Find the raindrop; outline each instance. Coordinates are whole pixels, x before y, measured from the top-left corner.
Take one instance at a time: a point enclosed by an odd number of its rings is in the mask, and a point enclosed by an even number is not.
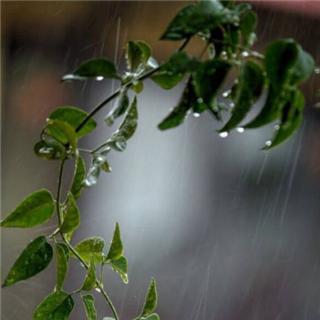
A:
[[[222,96],[225,98],[228,98],[226,97],[230,96],[231,92],[231,90],[228,90],[224,92],[223,92]]]
[[[193,117],[198,118],[200,117],[200,114],[196,112],[194,112],[193,115]]]
[[[97,183],[97,177],[95,177],[91,175],[87,177],[84,181],[85,188],[86,187],[91,187]]]
[[[242,133],[246,130],[242,127],[238,127],[237,129],[236,127],[236,131],[240,133]]]
[[[100,293],[101,293],[101,289],[99,288],[95,288],[95,291],[99,292]]]
[[[279,126],[278,124],[274,126],[275,131],[276,130],[279,130],[280,128],[280,124]]]
[[[314,70],[315,75],[316,74],[320,74],[320,67],[316,67]]]
[[[234,108],[235,105],[232,101],[229,105],[230,108]]]
[[[100,81],[104,80],[104,77],[102,76],[97,76],[96,79],[96,81]]]
[[[267,147],[271,146],[272,143],[271,140],[269,140],[265,142],[265,144]]]
[[[228,132],[226,131],[219,133],[219,135],[221,138],[225,138],[228,137]]]
[[[203,99],[202,98],[198,98],[197,101],[199,104],[203,103]]]
[[[249,56],[249,52],[248,51],[244,51],[241,53],[242,57],[248,57]]]

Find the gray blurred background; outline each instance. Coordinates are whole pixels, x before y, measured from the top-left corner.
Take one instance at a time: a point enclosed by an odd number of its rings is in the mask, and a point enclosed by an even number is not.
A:
[[[74,239],[75,243],[88,236],[99,235],[110,241],[116,220],[120,223],[127,256],[129,260],[129,285],[123,285],[117,275],[110,271],[105,273],[105,284],[120,312],[121,319],[132,319],[140,310],[150,277],[154,276],[158,281],[159,299],[158,312],[163,320],[320,320],[320,110],[316,108],[316,90],[320,88],[319,77],[314,76],[304,88],[307,98],[305,121],[294,138],[268,153],[259,149],[272,134],[272,128],[234,133],[224,140],[214,132],[220,125],[207,115],[196,118],[190,117],[185,124],[174,130],[160,132],[156,126],[178,99],[183,86],[167,92],[148,82],[139,98],[139,129],[124,153],[113,153],[110,160],[114,172],[102,176],[97,186],[85,191],[80,201],[82,224]],[[2,218],[26,195],[43,186],[55,192],[58,172],[57,163],[40,160],[32,152],[47,115],[59,105],[74,105],[89,110],[98,102],[110,94],[117,84],[109,81],[70,84],[59,82],[60,76],[71,70],[82,60],[103,55],[114,61],[122,70],[124,66],[123,46],[129,40],[143,39],[150,43],[158,60],[163,61],[179,44],[157,41],[168,22],[186,2],[123,2],[11,2],[1,2],[2,73]],[[295,37],[320,62],[320,2],[301,1],[271,2],[258,1],[253,3],[259,15],[258,49],[262,50],[270,39],[281,37]],[[2,320],[32,319],[33,308],[51,291],[55,283],[54,262],[50,268],[30,280],[1,291]],[[21,251],[32,237],[52,230],[54,221],[42,227],[29,230],[2,229],[2,280]],[[91,147],[103,141],[113,130],[104,125],[103,120],[108,108],[98,115],[99,128],[81,143],[83,147]],[[67,288],[72,290],[80,286],[85,271],[74,262],[69,273]],[[99,319],[111,314],[102,298],[96,295]],[[71,319],[84,319],[81,303],[78,299]],[[203,47],[195,41],[189,53],[200,53]]]

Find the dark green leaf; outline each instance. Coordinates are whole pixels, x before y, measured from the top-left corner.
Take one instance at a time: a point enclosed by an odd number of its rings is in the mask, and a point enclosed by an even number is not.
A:
[[[78,207],[72,193],[69,192],[67,196],[67,200],[65,206],[64,204],[63,212],[64,216],[63,217],[63,222],[60,228],[61,233],[72,233],[79,227],[80,223],[80,216]]]
[[[34,240],[25,248],[12,267],[9,272],[3,284],[3,287],[11,286],[17,282],[30,278],[37,274],[46,268],[49,264],[52,259],[53,251],[51,246],[43,235]]]
[[[93,258],[95,263],[102,262],[103,258],[103,250],[105,242],[102,237],[92,237],[85,239],[78,244],[75,248],[75,249],[83,259],[86,263],[90,263],[92,258]]]
[[[281,123],[280,123],[279,127],[276,131],[272,140],[267,142],[264,148],[266,150],[278,145],[284,141],[294,133],[299,127],[302,122],[303,118],[304,98],[303,94],[299,91],[294,91],[291,95],[290,99],[285,105],[282,111]]]
[[[160,130],[164,130],[176,127],[184,122],[189,112],[189,111],[197,101],[197,98],[195,94],[191,78],[189,80],[180,100],[177,106],[173,108],[173,109],[169,114],[158,126]]]
[[[144,71],[143,70],[147,64],[148,61],[151,56],[151,49],[149,45],[145,42],[143,41],[129,41],[127,44],[126,57],[128,68],[131,72],[135,72],[140,73],[138,72]]]
[[[203,99],[203,102],[208,105],[212,105],[213,104],[218,91],[222,84],[227,74],[231,67],[229,63],[225,61],[217,59],[209,60],[202,63],[194,74],[194,80],[195,90],[199,98]]]
[[[245,117],[250,110],[253,105],[260,96],[264,85],[264,78],[263,71],[262,67],[258,64],[252,61],[247,61],[241,68],[240,74],[238,82],[234,100],[235,106],[232,112],[232,116],[223,128],[219,132],[229,131],[237,126]]]
[[[161,39],[164,40],[181,40],[192,36],[199,33],[204,34],[208,32],[218,25],[224,23],[234,23],[238,22],[238,17],[232,14],[232,12],[226,8],[217,0],[212,0],[210,1],[201,1],[196,4],[189,5],[185,7],[176,15],[167,28]]]
[[[63,287],[63,285],[68,269],[68,264],[69,252],[68,248],[65,244],[61,243],[57,243],[55,247],[56,256],[57,272],[56,291],[61,291]]]
[[[49,219],[52,215],[54,211],[54,201],[52,195],[49,191],[45,189],[41,189],[28,195],[15,210],[8,215],[5,219],[1,221],[0,226],[3,227],[11,227],[26,228],[35,226],[43,223]]]
[[[33,315],[33,320],[68,320],[74,305],[74,302],[71,296],[67,293],[63,291],[56,291],[45,298],[38,306],[35,311]]]
[[[84,80],[88,78],[96,78],[96,80],[102,80],[105,78],[113,78],[118,79],[119,77],[117,73],[115,65],[110,61],[104,58],[96,58],[87,61],[83,63],[75,70],[70,74],[65,75],[62,79],[66,81],[67,80]]]
[[[195,71],[199,64],[197,60],[189,58],[185,52],[175,52],[169,59],[166,63],[162,65],[160,69],[153,75],[151,79],[155,82],[161,87],[165,89],[171,89],[181,81],[186,73]]]
[[[255,35],[255,31],[257,24],[257,15],[252,11],[246,11],[240,18],[240,28],[244,47],[250,47],[253,43],[254,42],[256,37]]]
[[[88,320],[95,320],[97,319],[97,315],[95,307],[94,299],[93,295],[87,294],[89,295],[83,295],[82,298],[83,303],[85,308],[86,318]]]
[[[138,94],[142,92],[144,87],[143,81],[133,81],[132,88],[134,92]]]
[[[113,237],[109,251],[107,255],[107,261],[110,260],[116,260],[120,258],[122,256],[123,252],[123,246],[121,238],[119,225],[117,222],[116,225],[114,232]]]
[[[115,120],[126,112],[129,106],[129,99],[127,91],[128,91],[127,88],[123,88],[120,93],[119,97],[115,106],[105,118],[104,120],[109,126],[113,125],[113,124]]]
[[[124,283],[127,284],[128,282],[128,264],[127,259],[123,256],[118,259],[107,262],[110,264],[114,271],[118,273]]]
[[[74,152],[77,148],[77,136],[73,127],[71,126],[66,122],[59,120],[49,120],[46,125],[44,131],[45,134],[50,136],[52,137],[62,144],[66,145],[69,144]]]
[[[63,106],[65,107],[60,107],[55,110],[49,117],[49,119],[56,120],[60,120],[66,122],[70,125],[76,130],[77,128],[87,116],[89,114],[88,113],[78,108],[71,106]],[[95,129],[96,125],[96,124],[95,120],[91,118],[77,133],[77,137],[81,137],[86,135]]]
[[[85,178],[86,174],[86,170],[85,163],[83,159],[80,155],[78,155],[76,161],[75,166],[75,170],[73,178],[72,186],[71,187],[71,191],[75,199],[78,199],[80,195],[81,191],[83,187],[83,182]]]
[[[148,316],[153,313],[157,306],[157,294],[156,283],[154,279],[152,279],[150,283],[143,308],[143,310],[141,314],[141,317],[145,317]]]
[[[95,288],[96,284],[96,274],[95,265],[93,259],[92,259],[89,265],[89,269],[88,269],[86,277],[82,286],[81,290],[88,291],[89,291]]]

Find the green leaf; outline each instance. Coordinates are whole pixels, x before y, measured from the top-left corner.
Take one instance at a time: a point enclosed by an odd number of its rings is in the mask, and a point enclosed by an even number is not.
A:
[[[24,228],[33,227],[43,223],[47,221],[53,214],[55,205],[52,195],[48,190],[44,189],[39,190],[34,192],[27,196],[16,209],[12,212],[4,219],[0,223],[0,227],[11,227]]]
[[[96,274],[95,265],[93,259],[92,259],[89,265],[89,269],[88,269],[86,277],[82,286],[81,290],[88,291],[89,291],[95,288],[96,286]]]
[[[165,32],[160,39],[165,40],[180,40],[188,38],[196,34],[205,34],[220,24],[227,23],[235,23],[239,20],[237,16],[232,14],[232,12],[226,8],[217,0],[212,0],[210,1],[201,1],[195,4],[188,5],[181,10],[179,12],[170,23]]]
[[[189,80],[184,91],[183,92],[182,96],[177,106],[173,108],[171,112],[169,114],[157,127],[161,130],[165,130],[176,127],[183,123],[186,118],[188,114],[190,109],[197,103],[197,98],[195,94],[191,78]]]
[[[71,296],[67,293],[63,291],[57,291],[52,293],[45,298],[37,307],[33,315],[33,320],[68,320],[71,312],[74,306],[74,302]]]
[[[37,156],[43,159],[48,160],[58,160],[65,159],[66,157],[66,150],[65,146],[52,137],[48,136],[49,135],[42,134],[42,140],[36,143],[34,147],[34,151]]]
[[[126,141],[130,139],[132,137],[136,130],[138,123],[137,99],[136,96],[135,96],[125,117],[119,128],[112,136],[108,141],[110,146],[114,148],[119,151],[123,151],[125,147]]]
[[[84,160],[79,154],[76,159],[75,168],[71,189],[71,191],[75,199],[78,199],[80,195],[81,191],[83,187],[83,182],[85,178],[86,174],[85,160],[84,162]]]
[[[126,284],[128,283],[128,264],[127,259],[123,256],[119,258],[120,259],[110,261],[106,263],[109,263],[114,271],[118,273],[123,282]]]
[[[62,144],[67,145],[65,144],[70,144],[71,148],[76,151],[77,145],[77,136],[73,127],[66,122],[59,120],[49,120],[46,125],[44,130],[45,134],[46,134],[54,138]]]
[[[88,115],[88,113],[78,108],[71,106],[64,106],[56,109],[49,117],[49,119],[56,120],[60,120],[66,122],[76,130],[77,128],[83,121]],[[90,118],[86,124],[76,133],[79,138],[88,134],[96,128],[96,123],[94,119]]]
[[[253,61],[248,61],[242,65],[234,99],[235,106],[232,111],[232,115],[230,119],[220,131],[221,132],[225,131],[229,131],[237,126],[245,117],[250,110],[253,105],[260,96],[262,92],[264,84],[264,79],[263,70],[261,66]]]
[[[194,74],[194,80],[195,90],[199,98],[201,98],[205,104],[210,105],[215,102],[214,101],[218,91],[227,75],[228,71],[229,71],[231,66],[228,62],[222,60],[216,59],[212,59],[214,60],[209,60],[202,63]]]
[[[130,41],[127,43],[126,54],[126,58],[128,69],[132,72],[138,73],[144,70],[150,57],[151,57],[151,49],[149,45],[145,42],[143,41]]]
[[[246,11],[240,18],[240,24],[239,24],[241,32],[244,47],[248,47],[252,46],[256,38],[255,32],[257,24],[257,16],[255,12],[251,11]]]
[[[10,270],[2,286],[5,287],[10,286],[20,281],[25,280],[32,277],[40,272],[46,268],[49,264],[52,259],[53,251],[51,245],[49,244],[44,236],[40,236],[31,242],[22,252]]]
[[[61,291],[63,287],[63,285],[68,269],[68,265],[69,251],[67,246],[63,243],[57,243],[55,246],[57,270],[57,278],[55,290],[57,291]]]
[[[120,93],[119,97],[115,106],[104,119],[108,126],[109,124],[109,126],[113,125],[114,121],[121,116],[126,112],[129,106],[129,101],[128,92],[127,88],[122,88]]]
[[[141,314],[141,317],[145,317],[150,315],[153,313],[157,306],[157,294],[156,283],[154,279],[152,279],[150,283],[143,308],[143,310]]]
[[[144,87],[143,81],[133,81],[132,88],[134,92],[138,94],[142,92]]]
[[[267,47],[265,57],[265,63],[267,76],[269,80],[269,90],[266,102],[260,113],[250,122],[244,127],[249,128],[254,128],[262,126],[274,121],[281,117],[281,111],[285,104],[291,91],[295,87],[301,82],[309,77],[312,73],[314,62],[310,55],[303,51],[303,50],[293,39],[281,39],[273,42]]]
[[[290,99],[286,104],[282,111],[281,123],[280,124],[278,130],[276,130],[274,136],[271,141],[268,141],[263,149],[267,150],[274,147],[278,145],[284,141],[288,138],[299,128],[301,124],[303,119],[303,115],[304,103],[305,102],[303,94],[297,90],[292,93]]]
[[[80,216],[78,207],[72,193],[70,191],[67,196],[67,200],[65,206],[64,204],[63,212],[64,216],[63,218],[63,222],[60,228],[61,233],[72,233],[79,227],[80,223]]]
[[[175,52],[169,59],[166,63],[162,65],[158,71],[150,78],[164,89],[170,89],[177,85],[184,77],[187,72],[191,72],[195,71],[199,64],[197,60],[189,58],[185,52]]]
[[[146,317],[142,317],[136,319],[138,320],[160,320],[160,318],[158,314],[154,313]]]
[[[107,261],[116,260],[120,258],[122,256],[123,252],[123,246],[121,238],[119,225],[117,222],[116,225],[114,232],[113,237],[109,251],[107,255]]]
[[[70,80],[85,80],[88,78],[96,78],[96,80],[102,80],[105,78],[113,78],[118,79],[117,71],[115,65],[110,61],[104,58],[95,58],[84,62],[75,70],[70,74],[65,75],[62,79],[63,81]]]
[[[81,296],[85,308],[86,318],[88,320],[96,320],[97,318],[97,314],[96,312],[94,299],[93,295],[89,294],[87,295],[85,295]]]
[[[78,244],[75,248],[75,249],[83,259],[86,263],[90,263],[92,258],[93,258],[95,263],[102,262],[103,258],[103,250],[105,242],[102,237],[92,237],[85,239]]]

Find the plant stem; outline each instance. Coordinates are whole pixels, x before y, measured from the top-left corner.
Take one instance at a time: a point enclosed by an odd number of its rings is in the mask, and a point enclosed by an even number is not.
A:
[[[64,166],[65,164],[65,160],[62,160],[60,166],[58,182],[58,187],[56,197],[56,207],[58,219],[59,227],[60,228],[63,220],[62,215],[60,209],[60,202],[63,177]],[[119,320],[119,317],[110,297],[104,289],[100,281],[96,280],[96,286],[100,289],[100,293],[103,295],[113,314],[116,320]],[[66,238],[64,234],[61,232],[59,232],[63,241],[67,246],[68,248],[79,261],[85,268],[88,271],[89,267],[85,261],[82,258],[71,244]]]
[[[120,94],[122,87],[119,87],[119,88],[104,100],[101,102],[95,107],[93,109],[83,120],[78,126],[75,131],[78,132],[91,118],[107,104],[114,99]],[[148,78],[155,73],[160,69],[162,65],[161,65],[156,68],[149,71],[137,78],[136,81],[142,81]],[[190,38],[187,38],[177,50],[177,53],[181,51],[186,47],[190,40]],[[130,88],[133,84],[133,82],[130,82],[124,86],[128,88]]]

